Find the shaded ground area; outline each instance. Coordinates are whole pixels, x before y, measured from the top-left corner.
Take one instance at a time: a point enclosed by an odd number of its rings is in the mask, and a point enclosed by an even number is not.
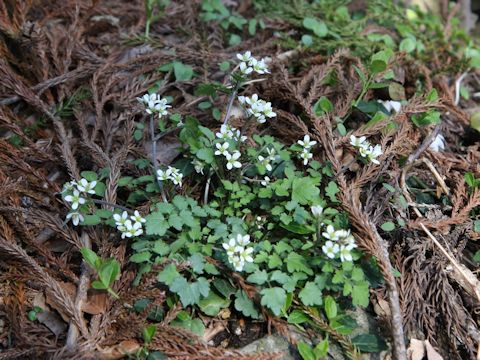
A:
[[[174,359],[276,359],[281,355],[274,353],[247,355],[236,350],[271,331],[282,334],[295,343],[287,316],[276,316],[260,304],[258,288],[241,273],[230,271],[213,255],[205,260],[227,273],[235,286],[254,300],[262,315],[260,320],[253,320],[231,305],[212,317],[172,300],[167,287],[156,279],[166,263],[157,263],[139,279],[138,264],[129,260],[133,241],[122,239],[110,226],[73,226],[65,221],[68,210],[60,194],[64,183],[84,177],[84,170],[103,174],[105,202],[129,206],[135,198],[138,210],[145,214],[161,199],[159,191],[136,192],[121,184],[125,177],[139,178],[150,175],[151,139],[141,134],[149,123],[136,98],[150,91],[170,97],[172,107],[183,120],[189,115],[214,132],[218,131],[230,96],[211,88],[226,86],[237,54],[246,51],[266,59],[271,73],[246,83],[243,94],[257,93],[272,104],[277,117],[266,125],[247,122],[237,107],[230,124],[242,130],[251,145],[255,134],[269,135],[289,147],[307,134],[319,144],[312,158],[328,165],[337,188],[335,207],[345,213],[362,255],[364,273],[373,262],[369,285],[370,302],[365,311],[391,349],[400,345],[391,324],[403,324],[406,339],[428,340],[445,359],[475,359],[480,338],[478,327],[479,286],[477,281],[480,195],[479,134],[470,124],[471,116],[478,115],[479,72],[463,49],[474,46],[457,25],[458,6],[436,20],[426,16],[409,24],[404,9],[379,1],[312,4],[302,1],[275,2],[261,1],[181,1],[155,7],[148,38],[145,34],[146,11],[144,1],[5,1],[0,8],[0,358],[117,359],[144,347],[143,329],[151,323],[157,324],[156,334],[145,347],[161,359],[162,354]],[[306,309],[296,297],[293,304],[310,316],[311,324],[303,326],[302,335],[315,343],[326,335],[341,348],[346,358],[360,358],[360,348],[320,312]],[[121,278],[112,286],[120,301],[89,285],[96,276],[84,261],[78,249],[92,247],[102,258],[115,258],[121,266]],[[157,143],[157,162],[166,166],[183,157],[186,144],[179,141],[180,127],[164,131]],[[384,150],[379,164],[361,162],[350,144],[350,135],[369,137]],[[207,180],[192,171],[177,192],[202,202]],[[390,46],[395,50],[380,71],[372,72],[372,55]],[[206,329],[202,337],[173,324],[181,319],[200,320]],[[389,111],[376,100],[402,101],[401,110]],[[441,133],[444,146],[436,150],[429,146]],[[315,105],[324,96],[331,104],[321,111]],[[304,20],[311,16],[321,18],[325,27]],[[187,261],[175,263],[179,271],[190,268]],[[414,45],[407,41],[410,31],[417,31]],[[221,3],[230,12],[226,14],[216,4]],[[406,23],[403,31],[394,25]],[[397,305],[401,318],[395,319]]]

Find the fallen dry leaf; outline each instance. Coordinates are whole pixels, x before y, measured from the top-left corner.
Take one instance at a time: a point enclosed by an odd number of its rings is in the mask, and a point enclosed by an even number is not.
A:
[[[100,314],[104,312],[106,308],[107,302],[107,293],[94,290],[95,289],[89,289],[86,302],[82,303],[82,311],[89,314],[94,315]]]
[[[410,344],[407,350],[407,359],[410,360],[422,360],[425,354],[425,346],[423,341],[415,339],[410,339]]]
[[[116,345],[109,347],[103,348],[98,350],[99,355],[99,359],[104,360],[113,360],[125,358],[129,354],[133,354],[140,349],[140,345],[136,341],[132,340],[125,340],[120,343]]]
[[[429,342],[430,341],[426,340],[424,342],[427,353],[427,359],[430,360],[443,360],[443,358],[433,347]]]

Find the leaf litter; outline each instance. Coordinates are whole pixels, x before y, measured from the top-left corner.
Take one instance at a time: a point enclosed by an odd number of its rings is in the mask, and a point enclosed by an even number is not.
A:
[[[459,73],[445,71],[445,64],[456,61],[454,56],[433,59],[427,66],[397,54],[391,62],[404,92],[394,87],[389,96],[410,99],[393,117],[400,126],[395,133],[383,132],[385,120],[366,126],[364,114],[359,111],[346,126],[354,132],[341,135],[336,121],[352,113],[351,105],[363,91],[361,74],[366,72],[360,56],[342,46],[324,57],[304,49],[288,51],[288,43],[269,41],[274,31],[296,31],[288,21],[273,17],[264,29],[240,44],[227,46],[217,25],[200,21],[197,2],[174,3],[167,8],[166,16],[152,27],[152,38],[144,45],[133,34],[140,34],[144,25],[144,4],[140,1],[62,1],[30,1],[7,1],[0,5],[0,75],[0,238],[1,276],[0,321],[0,359],[47,357],[55,359],[83,359],[95,354],[104,359],[117,359],[141,347],[139,335],[146,324],[145,315],[167,300],[152,273],[144,275],[139,286],[132,287],[136,269],[127,263],[128,247],[106,229],[87,228],[79,233],[62,223],[66,212],[57,194],[66,180],[79,177],[82,170],[110,168],[105,199],[115,204],[120,171],[145,176],[128,161],[149,151],[149,144],[140,145],[133,141],[137,117],[135,98],[153,87],[171,95],[180,114],[196,116],[206,128],[217,129],[220,123],[193,104],[195,87],[206,81],[222,81],[224,75],[218,72],[218,64],[246,49],[271,57],[272,76],[268,84],[258,82],[248,85],[273,103],[279,118],[267,129],[271,135],[288,143],[307,134],[323,146],[316,158],[331,163],[337,178],[341,206],[349,215],[361,249],[376,258],[386,284],[372,292],[379,320],[388,325],[395,312],[391,294],[396,296],[407,338],[412,339],[409,350],[411,359],[439,359],[439,352],[449,359],[475,358],[480,337],[478,329],[478,282],[471,257],[478,249],[474,211],[480,204],[480,190],[470,190],[464,180],[464,173],[479,174],[479,135],[468,127],[472,100],[455,101],[455,80]],[[219,340],[212,346],[190,332],[169,325],[182,309],[176,305],[165,315],[150,346],[173,359],[275,359],[279,354],[244,355],[232,348],[219,346],[226,332],[208,337]],[[77,251],[89,240],[105,256],[115,256],[124,270],[114,290],[122,297],[121,303],[88,289],[89,276]],[[348,149],[349,135],[375,136],[384,150],[381,166],[355,167]],[[398,164],[422,148],[428,135],[424,128],[415,127],[410,118],[433,109],[443,114],[439,128],[445,140],[445,151],[434,151],[427,146],[405,167]],[[173,160],[178,144],[174,136],[161,142],[161,163]],[[439,97],[432,101],[413,92],[416,78],[422,78],[427,92],[437,88]],[[313,104],[324,95],[333,105],[330,112],[314,113]],[[196,76],[183,69],[157,71],[159,65],[176,61],[188,65]],[[44,309],[37,322],[28,321],[25,314],[40,303]],[[285,324],[268,316],[268,327],[287,334]],[[154,299],[139,313],[130,311],[137,299]],[[303,26],[322,38],[324,29],[310,20]],[[478,74],[474,71],[462,83],[478,90]],[[388,221],[405,224],[393,232],[377,230]],[[253,295],[255,290],[237,275],[244,293]],[[211,99],[215,107],[223,109],[226,98]],[[380,91],[368,91],[363,100],[373,100]],[[261,337],[267,326],[261,325],[253,333]],[[235,332],[239,324],[221,326]],[[344,337],[331,331],[341,344]],[[240,346],[238,337],[229,344]],[[393,192],[378,184],[389,184]],[[393,269],[402,275],[394,278]],[[333,73],[337,81],[328,81]]]

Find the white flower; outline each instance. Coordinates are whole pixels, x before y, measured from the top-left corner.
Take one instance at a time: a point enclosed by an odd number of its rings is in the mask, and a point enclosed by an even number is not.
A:
[[[200,174],[204,175],[204,163],[198,160],[199,159],[195,159],[192,161],[192,165],[194,165],[194,168],[197,173],[202,173]]]
[[[256,94],[254,94],[250,97],[244,97],[244,103],[249,104],[247,105],[253,106],[257,104],[259,100],[258,95]]]
[[[229,257],[234,255],[237,244],[235,238],[231,238],[229,241],[222,244],[223,248],[227,251],[227,254]]]
[[[312,206],[311,209],[312,214],[317,218],[321,217],[321,216],[323,212],[323,207],[319,205],[314,205],[316,206]]]
[[[233,128],[231,128],[232,134],[232,139],[238,142],[239,141],[243,142],[246,141],[247,137],[246,136],[242,136],[240,130]]]
[[[155,108],[156,110],[159,114],[159,116],[163,116],[168,115],[168,113],[167,109],[172,107],[169,105],[167,105],[167,99],[159,99],[157,103]]]
[[[238,271],[243,271],[244,263],[244,259],[239,256],[232,256],[228,258],[229,262],[233,265],[235,270]]]
[[[443,135],[442,134],[438,134],[433,141],[429,146],[429,148],[436,152],[438,152],[445,149],[445,139]]]
[[[135,237],[141,235],[143,232],[142,225],[140,222],[136,222],[132,224],[131,220],[126,220],[124,224],[125,225],[118,229],[122,232],[122,236],[121,234],[122,239],[126,237],[127,238]]]
[[[368,148],[369,144],[366,140],[366,136],[362,136],[358,138],[356,136],[352,135],[350,137],[350,144],[355,147],[361,148],[367,146]]]
[[[64,200],[71,203],[71,208],[74,210],[78,209],[79,205],[84,204],[86,201],[86,199],[81,197],[80,194],[81,193],[77,190],[74,190],[72,195],[69,195],[65,196]]]
[[[237,59],[238,59],[243,62],[250,62],[251,58],[252,60],[251,52],[249,51],[247,51],[243,54],[238,54],[236,55]]]
[[[232,139],[233,135],[233,133],[231,129],[228,125],[225,124],[221,126],[220,131],[221,132],[217,132],[216,135],[217,138],[225,140]]]
[[[401,103],[397,101],[387,100],[389,101],[378,100],[378,102],[382,104],[389,113],[391,113],[393,109],[393,111],[398,113],[400,111],[401,107]]]
[[[269,73],[269,71],[264,58],[259,61],[254,58],[252,58],[252,59],[249,64],[249,65],[253,67],[253,70],[259,74],[262,74]]]
[[[253,70],[253,68],[249,66],[248,66],[246,62],[241,62],[240,65],[240,70],[243,75],[247,75],[251,73]]]
[[[252,263],[253,262],[253,258],[251,255],[253,252],[253,248],[251,247],[245,247],[247,248],[242,248],[242,250],[238,251],[239,255],[239,256],[243,261],[244,262],[248,262]]]
[[[305,147],[300,155],[299,154],[300,159],[303,159],[303,164],[306,165],[307,165],[309,161],[313,156],[313,154],[309,152],[310,151],[306,148]]]
[[[144,223],[146,222],[146,219],[142,217],[138,211],[139,210],[135,210],[134,213],[134,215],[130,216],[130,219],[135,222]]]
[[[124,212],[120,215],[121,214],[115,214],[113,215],[113,219],[114,219],[118,229],[120,230],[120,227],[124,227],[126,222],[128,219],[128,215],[127,211],[122,211]]]
[[[333,259],[339,251],[339,246],[338,244],[334,244],[332,241],[328,241],[322,246],[322,250],[327,257]]]
[[[243,165],[237,160],[239,159],[241,155],[239,151],[236,151],[232,154],[228,153],[227,152],[225,156],[227,160],[226,168],[229,170],[230,170],[233,168],[239,168]]]
[[[72,219],[72,222],[74,226],[76,226],[80,223],[84,221],[84,218],[82,214],[78,212],[71,212],[66,215],[67,220]]]
[[[72,191],[77,185],[78,184],[74,181],[69,181],[71,182],[64,183],[63,187],[62,192],[63,193],[70,191]]]
[[[150,94],[146,93],[141,97],[137,97],[137,100],[141,103],[145,105],[147,105],[151,102],[156,102],[159,98],[157,94],[156,93]]]
[[[261,185],[266,186],[268,186],[271,180],[267,175],[266,177],[265,175],[264,180],[261,181]]]
[[[236,243],[240,246],[245,246],[249,244],[250,242],[250,236],[248,234],[243,236],[240,234],[238,234],[236,238]]]
[[[160,181],[165,181],[169,179],[171,175],[171,171],[172,170],[168,169],[164,171],[165,170],[158,169],[157,172],[157,179]]]
[[[368,156],[369,160],[373,163],[377,164],[381,164],[380,163],[376,158],[383,154],[383,152],[380,145],[378,144],[373,147],[371,145],[369,148],[370,153]]]
[[[309,149],[318,143],[316,141],[312,141],[311,142],[310,137],[307,133],[302,140],[298,140],[297,143],[303,147],[305,149]]]
[[[259,162],[260,160],[261,165],[266,166],[264,167],[268,170],[266,171],[272,171],[272,165],[270,163],[270,157],[266,158],[260,155],[258,157]]]
[[[268,154],[268,156],[270,160],[271,161],[275,161],[277,157],[276,154],[276,152],[274,148],[267,147],[266,150]]]
[[[217,143],[216,146],[217,150],[215,151],[215,155],[220,155],[227,156],[228,152],[227,150],[229,147],[229,143],[227,142],[222,143],[224,144]]]
[[[81,192],[87,193],[90,194],[95,194],[95,190],[94,189],[97,183],[97,181],[94,181],[90,182],[84,178],[82,178],[76,185],[77,189]]]
[[[257,114],[255,115],[257,123],[262,124],[266,122],[266,117],[262,114]]]
[[[355,247],[351,245],[341,245],[340,248],[340,258],[342,262],[347,261],[351,261],[353,260],[351,252],[351,250]]]
[[[363,157],[369,158],[368,157],[371,152],[370,148],[372,147],[370,146],[361,146],[363,147],[359,147],[359,154]]]
[[[182,182],[183,174],[179,172],[173,172],[170,177],[170,179],[173,183],[174,185],[178,185],[180,187],[182,186]]]
[[[325,232],[321,233],[323,234],[321,235],[327,239],[335,241],[338,240],[338,233],[337,233],[332,225],[328,225]]]
[[[158,113],[160,117],[168,114],[167,109],[171,107],[170,105],[167,105],[167,100],[160,98],[160,96],[154,93],[155,94],[146,94],[141,97],[136,99],[144,105],[148,114]]]

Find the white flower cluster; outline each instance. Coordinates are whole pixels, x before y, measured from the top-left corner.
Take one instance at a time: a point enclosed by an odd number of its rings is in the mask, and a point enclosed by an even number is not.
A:
[[[329,240],[322,246],[322,250],[326,256],[332,259],[336,257],[339,253],[341,262],[348,261],[353,261],[351,250],[357,247],[354,238],[352,234],[351,236],[350,230],[342,230],[344,229],[336,230],[332,225],[328,225],[324,233],[323,231],[322,236]]]
[[[227,161],[226,166],[227,170],[231,170],[234,168],[238,168],[242,167],[241,161],[237,160],[241,157],[241,153],[237,150],[229,151],[230,145],[230,141],[237,142],[241,141],[242,142],[246,140],[246,137],[241,135],[240,131],[225,124],[221,126],[220,131],[216,133],[216,137],[220,140],[224,140],[224,143],[218,142],[215,145],[216,149],[214,154],[218,156],[224,156]]]
[[[122,239],[140,236],[143,232],[143,225],[141,225],[147,221],[141,216],[136,209],[133,216],[132,214],[129,218],[127,211],[125,211],[121,214],[114,214],[113,217],[118,230],[122,233],[121,236]]]
[[[175,185],[182,186],[182,183],[183,175],[180,171],[180,170],[174,167],[168,166],[169,167],[165,170],[158,169],[157,172],[157,179],[160,181],[165,181],[170,180]]]
[[[243,75],[248,75],[253,72],[260,74],[264,74],[269,73],[266,63],[265,59],[258,60],[252,56],[250,51],[247,51],[243,54],[237,54],[237,58],[241,61],[239,65],[240,71]]]
[[[380,144],[373,146],[367,141],[365,135],[358,138],[351,134],[350,139],[350,144],[358,149],[361,156],[371,162],[375,164],[380,164],[379,160],[376,159],[383,154]]]
[[[247,138],[246,136],[242,136],[240,130],[237,129],[227,124],[225,124],[221,126],[220,131],[216,133],[216,137],[219,139],[224,140],[232,140],[236,142],[245,142]]]
[[[258,156],[258,159],[261,165],[263,165],[266,169],[266,170],[271,172],[273,170],[272,163],[276,161],[277,157],[275,149],[267,147],[266,150],[268,154],[269,155],[265,157],[261,155]]]
[[[376,100],[381,104],[382,104],[389,113],[392,113],[392,110],[397,113],[400,111],[401,107],[401,103],[397,101],[388,100],[386,101],[380,100]]]
[[[233,265],[236,271],[242,271],[244,267],[245,263],[252,263],[253,261],[252,253],[254,248],[247,245],[250,244],[250,236],[238,234],[236,238],[232,238],[227,242],[223,243],[223,247],[227,253],[229,263]]]
[[[168,113],[167,109],[172,107],[169,105],[167,105],[167,101],[164,97],[163,99],[157,93],[149,94],[148,93],[136,99],[145,106],[147,114],[153,114],[158,113],[159,117],[167,115]]]
[[[82,205],[86,203],[89,194],[96,194],[94,189],[97,184],[97,181],[92,181],[90,182],[83,177],[79,182],[71,181],[64,184],[62,192],[64,200],[70,204],[72,211],[66,215],[67,220],[71,219],[73,224],[76,226],[80,223],[84,221],[84,217],[78,209]]]
[[[309,135],[308,134],[304,136],[303,140],[298,140],[297,142],[301,147],[302,145],[302,150],[299,156],[299,158],[303,160],[303,165],[307,165],[309,161],[313,156],[314,155],[310,152],[312,147],[317,144],[317,142],[312,140],[311,139]]]
[[[256,119],[258,123],[262,124],[266,122],[267,118],[271,118],[276,117],[276,113],[273,112],[271,102],[267,102],[259,98],[257,94],[253,94],[251,97],[241,96],[238,97],[239,102],[243,105],[249,107],[246,107],[247,114],[251,116],[253,115]]]

